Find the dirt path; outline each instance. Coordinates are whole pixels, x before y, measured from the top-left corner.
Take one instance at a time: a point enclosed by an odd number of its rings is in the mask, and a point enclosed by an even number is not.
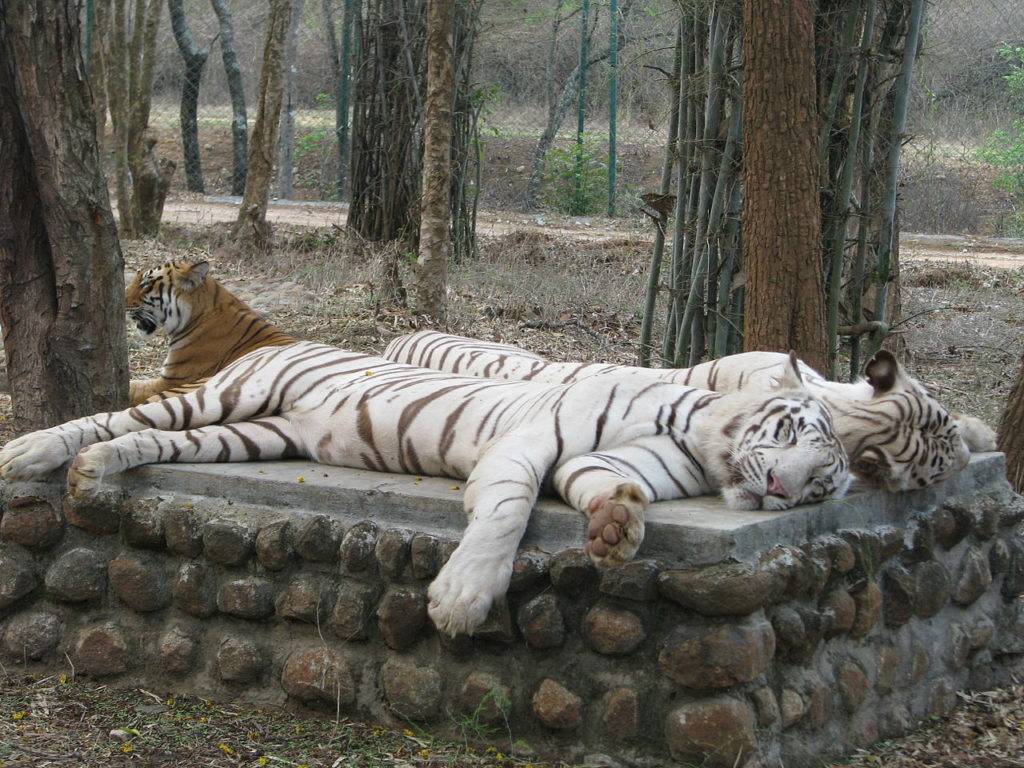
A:
[[[478,233],[487,236],[497,236],[524,231],[593,242],[609,242],[625,240],[646,241],[651,237],[650,229],[634,219],[611,220],[595,217],[572,217],[544,214],[528,214],[506,211],[481,211],[478,218]],[[1024,239],[904,233],[901,237],[901,253],[906,260],[961,261],[1005,269],[1024,268]],[[238,197],[197,197],[193,199],[174,199],[167,202],[164,213],[164,221],[186,224],[209,224],[232,221],[237,217]],[[273,201],[268,210],[268,219],[277,223],[300,226],[322,227],[343,224],[348,205],[328,202]]]

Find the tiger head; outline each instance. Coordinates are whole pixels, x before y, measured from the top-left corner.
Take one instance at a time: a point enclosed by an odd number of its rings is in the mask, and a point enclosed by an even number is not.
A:
[[[846,452],[834,431],[829,408],[804,387],[795,354],[791,354],[784,375],[768,397],[761,395],[744,395],[747,405],[724,426],[722,435],[728,447],[723,454],[728,476],[722,493],[729,507],[739,509],[783,510],[801,504],[818,502],[830,497],[843,497],[851,482]]]
[[[872,390],[871,397],[865,400],[840,402],[832,409],[843,433],[849,436],[846,442],[854,471],[859,478],[892,491],[912,490],[943,481],[967,465],[970,453],[960,421],[935,400],[923,386],[907,374],[892,354],[882,349],[871,359],[865,369],[866,379]]]
[[[181,329],[188,323],[193,307],[193,295],[206,284],[210,268],[208,261],[193,261],[181,259],[166,262],[160,266],[137,273],[126,288],[125,301],[127,309],[141,336],[147,337],[162,329],[169,334]]]

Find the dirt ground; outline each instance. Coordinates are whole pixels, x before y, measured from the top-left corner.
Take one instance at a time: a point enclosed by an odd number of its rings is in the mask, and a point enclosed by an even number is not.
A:
[[[161,692],[117,691],[89,682],[28,679],[11,670],[0,670],[0,766],[91,765],[155,765],[425,766],[530,765],[533,757],[472,751],[473,733],[460,743],[437,741],[410,730],[402,733],[346,721],[338,724],[180,698],[170,704]],[[650,231],[643,223],[488,212],[481,219],[478,258],[452,267],[450,331],[517,344],[554,358],[634,363]],[[291,333],[343,346],[379,352],[392,337],[417,327],[410,313],[380,300],[380,252],[350,238],[341,228],[343,207],[331,204],[272,205],[269,216],[277,225],[277,247],[271,255],[242,254],[220,247],[235,210],[231,203],[186,199],[170,201],[161,237],[122,243],[129,272],[184,254],[208,258],[224,283]],[[909,368],[951,407],[978,415],[994,426],[1020,361],[1024,320],[1024,241],[907,235],[901,240],[904,320],[898,329],[907,344]],[[843,766],[943,767],[1024,766],[1024,688],[1014,687],[965,697],[955,715],[902,740],[881,743],[850,758]],[[165,353],[162,339],[143,340],[131,333],[129,350],[133,377],[155,374]],[[10,399],[0,396],[1,441],[9,436]]]

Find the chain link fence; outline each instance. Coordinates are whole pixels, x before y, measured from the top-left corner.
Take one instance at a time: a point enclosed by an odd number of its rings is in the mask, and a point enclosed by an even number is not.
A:
[[[610,26],[612,0],[475,0],[482,5],[472,64],[480,142],[479,201],[481,208],[599,214],[609,209],[609,173],[613,172],[615,213],[629,215],[639,194],[658,187],[671,101],[668,80],[679,5],[673,0],[617,0],[617,35]],[[901,189],[903,230],[912,231],[1019,235],[1020,203],[995,185],[1000,170],[983,160],[980,151],[995,130],[1009,130],[1024,110],[1009,97],[1006,80],[1012,66],[999,51],[1004,44],[1021,45],[1024,40],[1024,5],[1017,0],[937,0],[928,6],[924,41],[919,59]],[[346,0],[304,0],[297,19],[291,100],[294,111],[291,190],[275,189],[276,194],[299,200],[338,200],[337,77],[332,51],[339,43]],[[232,104],[221,53],[221,27],[210,0],[185,0],[185,19],[198,47],[209,50],[199,90],[198,127],[205,194],[224,195],[232,191]],[[165,6],[159,34],[150,128],[162,153],[179,163],[171,195],[186,195],[179,113],[185,68]],[[251,130],[268,7],[262,2],[217,0],[230,11]],[[581,31],[586,28],[587,54],[582,145],[576,145]],[[613,50],[617,59],[614,171],[610,165],[609,140]]]

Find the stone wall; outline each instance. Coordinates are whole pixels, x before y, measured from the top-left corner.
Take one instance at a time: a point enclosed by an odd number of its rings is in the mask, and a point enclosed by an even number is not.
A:
[[[895,498],[874,492],[781,515],[750,513],[729,532],[733,552],[716,550],[717,563],[695,551],[688,558],[650,557],[598,573],[580,549],[545,545],[542,536],[519,553],[509,595],[474,639],[439,637],[427,618],[425,588],[455,546],[456,535],[424,511],[419,529],[392,524],[401,515],[373,514],[373,509],[416,508],[416,491],[384,497],[379,490],[359,490],[366,503],[339,510],[310,488],[307,507],[295,506],[314,465],[282,465],[297,489],[286,501],[268,484],[263,505],[216,497],[212,489],[231,490],[232,467],[202,495],[182,494],[187,475],[136,473],[99,502],[76,506],[62,500],[58,483],[0,487],[0,650],[4,662],[265,705],[290,704],[391,723],[415,720],[443,733],[469,721],[488,727],[507,749],[509,733],[542,753],[569,759],[600,753],[625,764],[655,765],[672,760],[714,766],[818,766],[823,758],[910,730],[925,718],[948,713],[962,688],[993,685],[1008,676],[1024,652],[1024,501],[1006,486],[1000,455],[979,458],[948,486]],[[677,536],[737,522],[719,507],[687,502],[657,510],[650,536]],[[822,520],[857,520],[857,526],[822,530]],[[245,497],[260,498],[260,483],[247,477]]]

